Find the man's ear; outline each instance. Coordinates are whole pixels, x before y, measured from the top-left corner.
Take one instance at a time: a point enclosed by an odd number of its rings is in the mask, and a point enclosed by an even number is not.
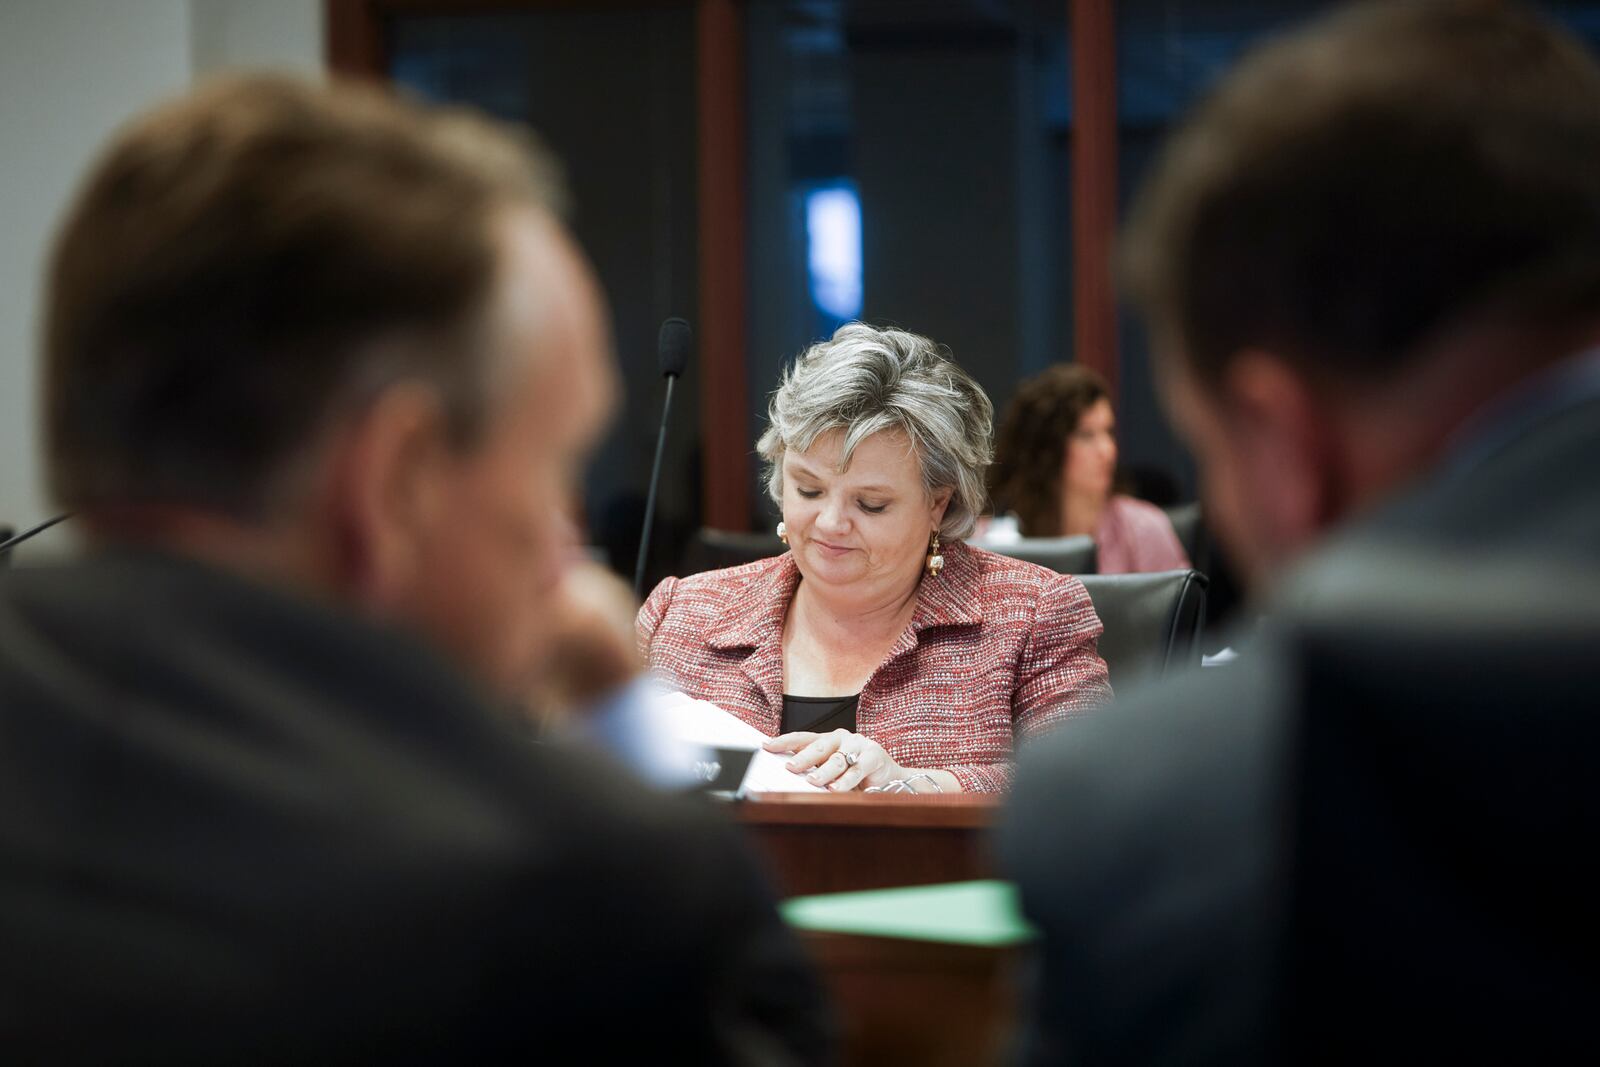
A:
[[[451,474],[446,419],[436,392],[416,383],[388,388],[350,424],[334,443],[326,483],[325,513],[331,518],[336,579],[364,605],[381,609],[403,599],[423,564],[426,543],[445,516],[446,491]]]
[[[1318,537],[1340,515],[1343,477],[1336,427],[1328,411],[1302,373],[1280,357],[1264,351],[1250,350],[1233,357],[1221,382],[1228,433],[1236,439],[1234,451],[1244,468],[1254,513],[1279,548],[1299,549]]]

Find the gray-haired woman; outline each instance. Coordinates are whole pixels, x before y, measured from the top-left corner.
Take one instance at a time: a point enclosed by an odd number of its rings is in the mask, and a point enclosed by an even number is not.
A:
[[[1005,789],[1016,743],[1110,697],[1106,669],[1095,650],[1101,623],[1078,580],[964,545],[984,504],[984,474],[991,459],[992,405],[978,385],[934,342],[904,331],[851,323],[803,354],[775,392],[759,450],[769,465],[769,488],[784,517],[778,528],[790,552],[749,565],[662,582],[638,614],[639,639],[652,667],[680,690],[728,710],[773,737],[767,748],[792,754],[789,769],[831,789],[881,788],[927,792]]]

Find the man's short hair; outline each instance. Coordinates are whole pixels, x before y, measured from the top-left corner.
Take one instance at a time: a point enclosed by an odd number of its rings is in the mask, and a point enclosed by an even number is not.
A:
[[[1317,374],[1374,381],[1401,367],[1441,331],[1477,320],[1517,329],[1573,326],[1600,307],[1600,69],[1581,45],[1537,16],[1498,0],[1413,0],[1367,4],[1333,14],[1252,54],[1228,77],[1175,139],[1137,202],[1123,245],[1124,285],[1152,322],[1157,346],[1178,351],[1203,380],[1214,381],[1233,354],[1250,347],[1267,348]]]
[[[439,392],[453,438],[465,444],[480,427],[487,404],[489,304],[500,257],[496,221],[512,204],[559,211],[561,194],[554,166],[526,136],[464,112],[405,103],[377,87],[312,85],[281,76],[253,76],[207,86],[143,116],[119,134],[90,174],[59,234],[52,262],[45,331],[46,441],[52,491],[69,508],[179,502],[249,516],[262,514],[336,413],[400,379],[424,380]]]

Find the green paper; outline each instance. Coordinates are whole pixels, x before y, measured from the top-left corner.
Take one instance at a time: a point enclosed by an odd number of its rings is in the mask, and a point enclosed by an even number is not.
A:
[[[1001,947],[1030,941],[1036,933],[1021,914],[1014,884],[1000,880],[977,881],[796,897],[779,903],[781,914],[789,924],[800,930],[901,938],[936,942]]]

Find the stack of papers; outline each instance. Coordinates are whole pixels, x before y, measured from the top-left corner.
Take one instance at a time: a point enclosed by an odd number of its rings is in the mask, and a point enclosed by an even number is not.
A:
[[[769,737],[730,713],[708,702],[692,698],[680,692],[661,689],[656,691],[650,702],[650,716],[653,724],[659,731],[685,743],[712,749],[719,748],[750,750],[754,752],[739,793],[780,792],[826,793],[826,789],[813,784],[786,768],[788,757],[763,750],[761,746]]]

